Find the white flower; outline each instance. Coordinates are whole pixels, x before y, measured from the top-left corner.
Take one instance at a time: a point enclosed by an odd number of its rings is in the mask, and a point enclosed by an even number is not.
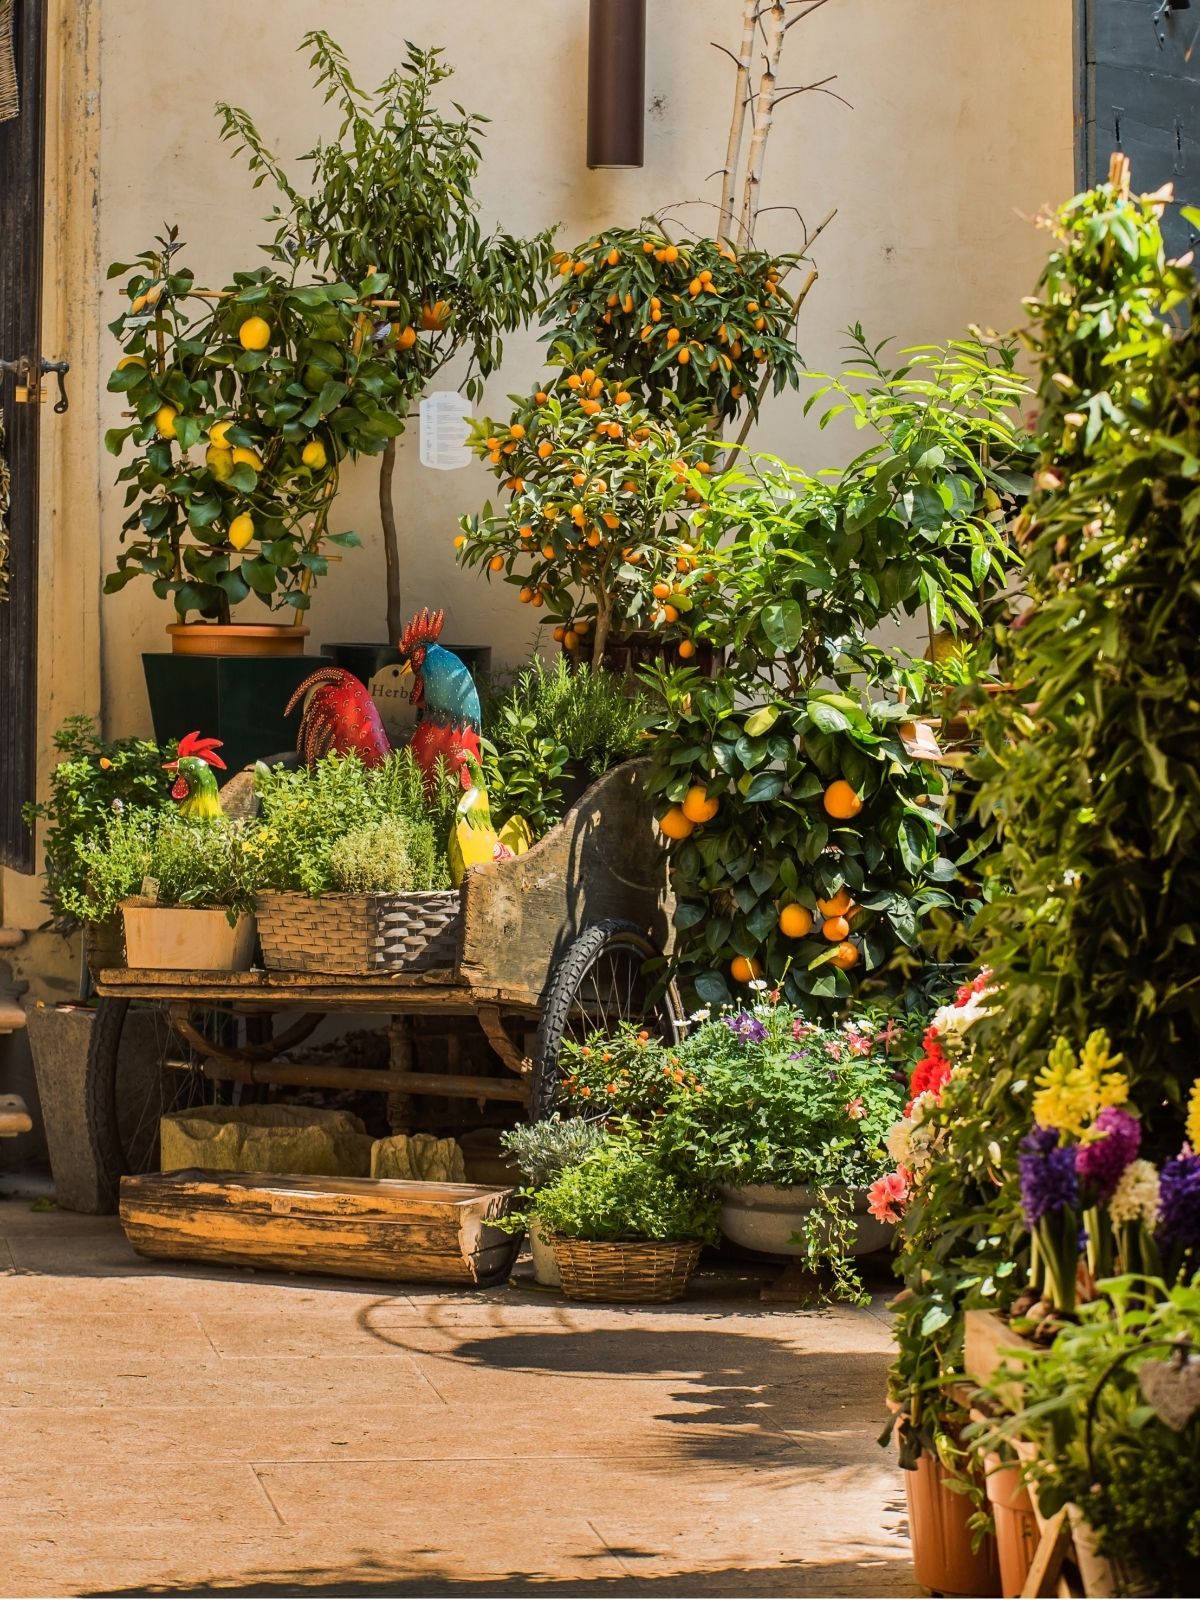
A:
[[[768,989],[768,984],[766,980],[759,978],[754,978],[749,981],[748,987],[752,990],[757,991],[764,991]]]
[[[1152,1163],[1144,1159],[1138,1159],[1131,1163],[1123,1173],[1108,1205],[1111,1220],[1115,1227],[1140,1220],[1151,1227],[1156,1219],[1159,1203],[1159,1175]]]
[[[982,993],[973,993],[963,1003],[942,1006],[934,1014],[931,1025],[939,1035],[959,1040],[980,1019],[993,1013],[993,1008],[984,1003],[995,990],[987,990]]]
[[[711,1007],[706,1006],[699,1009],[690,1015],[688,1019],[689,1023],[704,1023],[711,1019]]]
[[[889,1154],[898,1166],[908,1167],[914,1174],[924,1169],[932,1161],[937,1130],[932,1124],[925,1121],[926,1112],[937,1104],[937,1096],[926,1091],[913,1102],[909,1116],[893,1125],[885,1137],[885,1145]]]
[[[908,1119],[904,1119],[892,1125],[885,1138],[885,1145],[889,1155],[897,1166],[910,1166],[913,1123]]]

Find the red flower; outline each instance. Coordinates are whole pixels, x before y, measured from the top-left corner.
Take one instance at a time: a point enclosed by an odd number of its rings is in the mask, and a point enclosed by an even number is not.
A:
[[[900,1167],[895,1171],[878,1179],[870,1186],[868,1197],[868,1208],[870,1215],[880,1222],[892,1224],[899,1222],[902,1210],[910,1197],[911,1174],[906,1168]]]

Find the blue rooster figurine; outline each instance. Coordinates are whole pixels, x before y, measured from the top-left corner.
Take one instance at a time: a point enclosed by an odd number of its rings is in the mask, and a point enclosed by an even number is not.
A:
[[[438,761],[443,761],[448,772],[458,773],[465,789],[471,785],[471,764],[480,761],[481,706],[476,686],[467,667],[459,658],[436,642],[443,626],[444,611],[431,612],[426,608],[409,623],[398,645],[403,670],[411,671],[415,680],[409,702],[420,709],[423,716],[410,741],[413,755],[425,776],[427,788],[432,790]]]

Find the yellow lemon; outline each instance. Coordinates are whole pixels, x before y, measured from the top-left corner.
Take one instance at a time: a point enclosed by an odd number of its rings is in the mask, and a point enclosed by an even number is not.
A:
[[[116,370],[120,371],[132,366],[146,367],[146,363],[143,357],[135,355],[130,355],[122,358],[117,364]]]
[[[228,536],[229,542],[236,550],[242,550],[250,543],[255,534],[255,526],[252,516],[248,513],[242,513],[233,519],[229,525]]]
[[[233,460],[232,453],[229,449],[210,447],[205,454],[206,465],[216,478],[222,481],[227,480],[233,469]]]
[[[260,472],[263,468],[263,461],[259,453],[249,447],[238,446],[231,451],[233,464],[247,464],[256,472]]]
[[[271,329],[269,323],[262,317],[254,315],[241,322],[238,331],[238,340],[246,351],[260,351],[266,348],[271,338]]]
[[[178,414],[176,408],[164,404],[155,414],[155,426],[161,437],[173,440],[176,436],[175,420]]]
[[[327,454],[324,444],[319,440],[312,440],[303,447],[301,459],[304,465],[318,471],[327,465]]]
[[[228,442],[228,431],[234,425],[233,420],[226,420],[214,424],[209,431],[210,444],[217,449],[230,449]]]

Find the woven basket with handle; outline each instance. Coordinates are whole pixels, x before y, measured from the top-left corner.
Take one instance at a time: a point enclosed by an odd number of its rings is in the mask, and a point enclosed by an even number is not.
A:
[[[655,1303],[677,1300],[683,1296],[703,1248],[699,1242],[636,1241],[632,1242],[596,1242],[554,1237],[552,1242],[565,1296],[571,1299]]]
[[[315,897],[293,892],[264,892],[256,898],[256,911],[265,967],[270,969],[303,972],[358,974],[387,971],[417,971],[454,966],[460,944],[461,900],[459,890],[384,894],[325,894]]]

